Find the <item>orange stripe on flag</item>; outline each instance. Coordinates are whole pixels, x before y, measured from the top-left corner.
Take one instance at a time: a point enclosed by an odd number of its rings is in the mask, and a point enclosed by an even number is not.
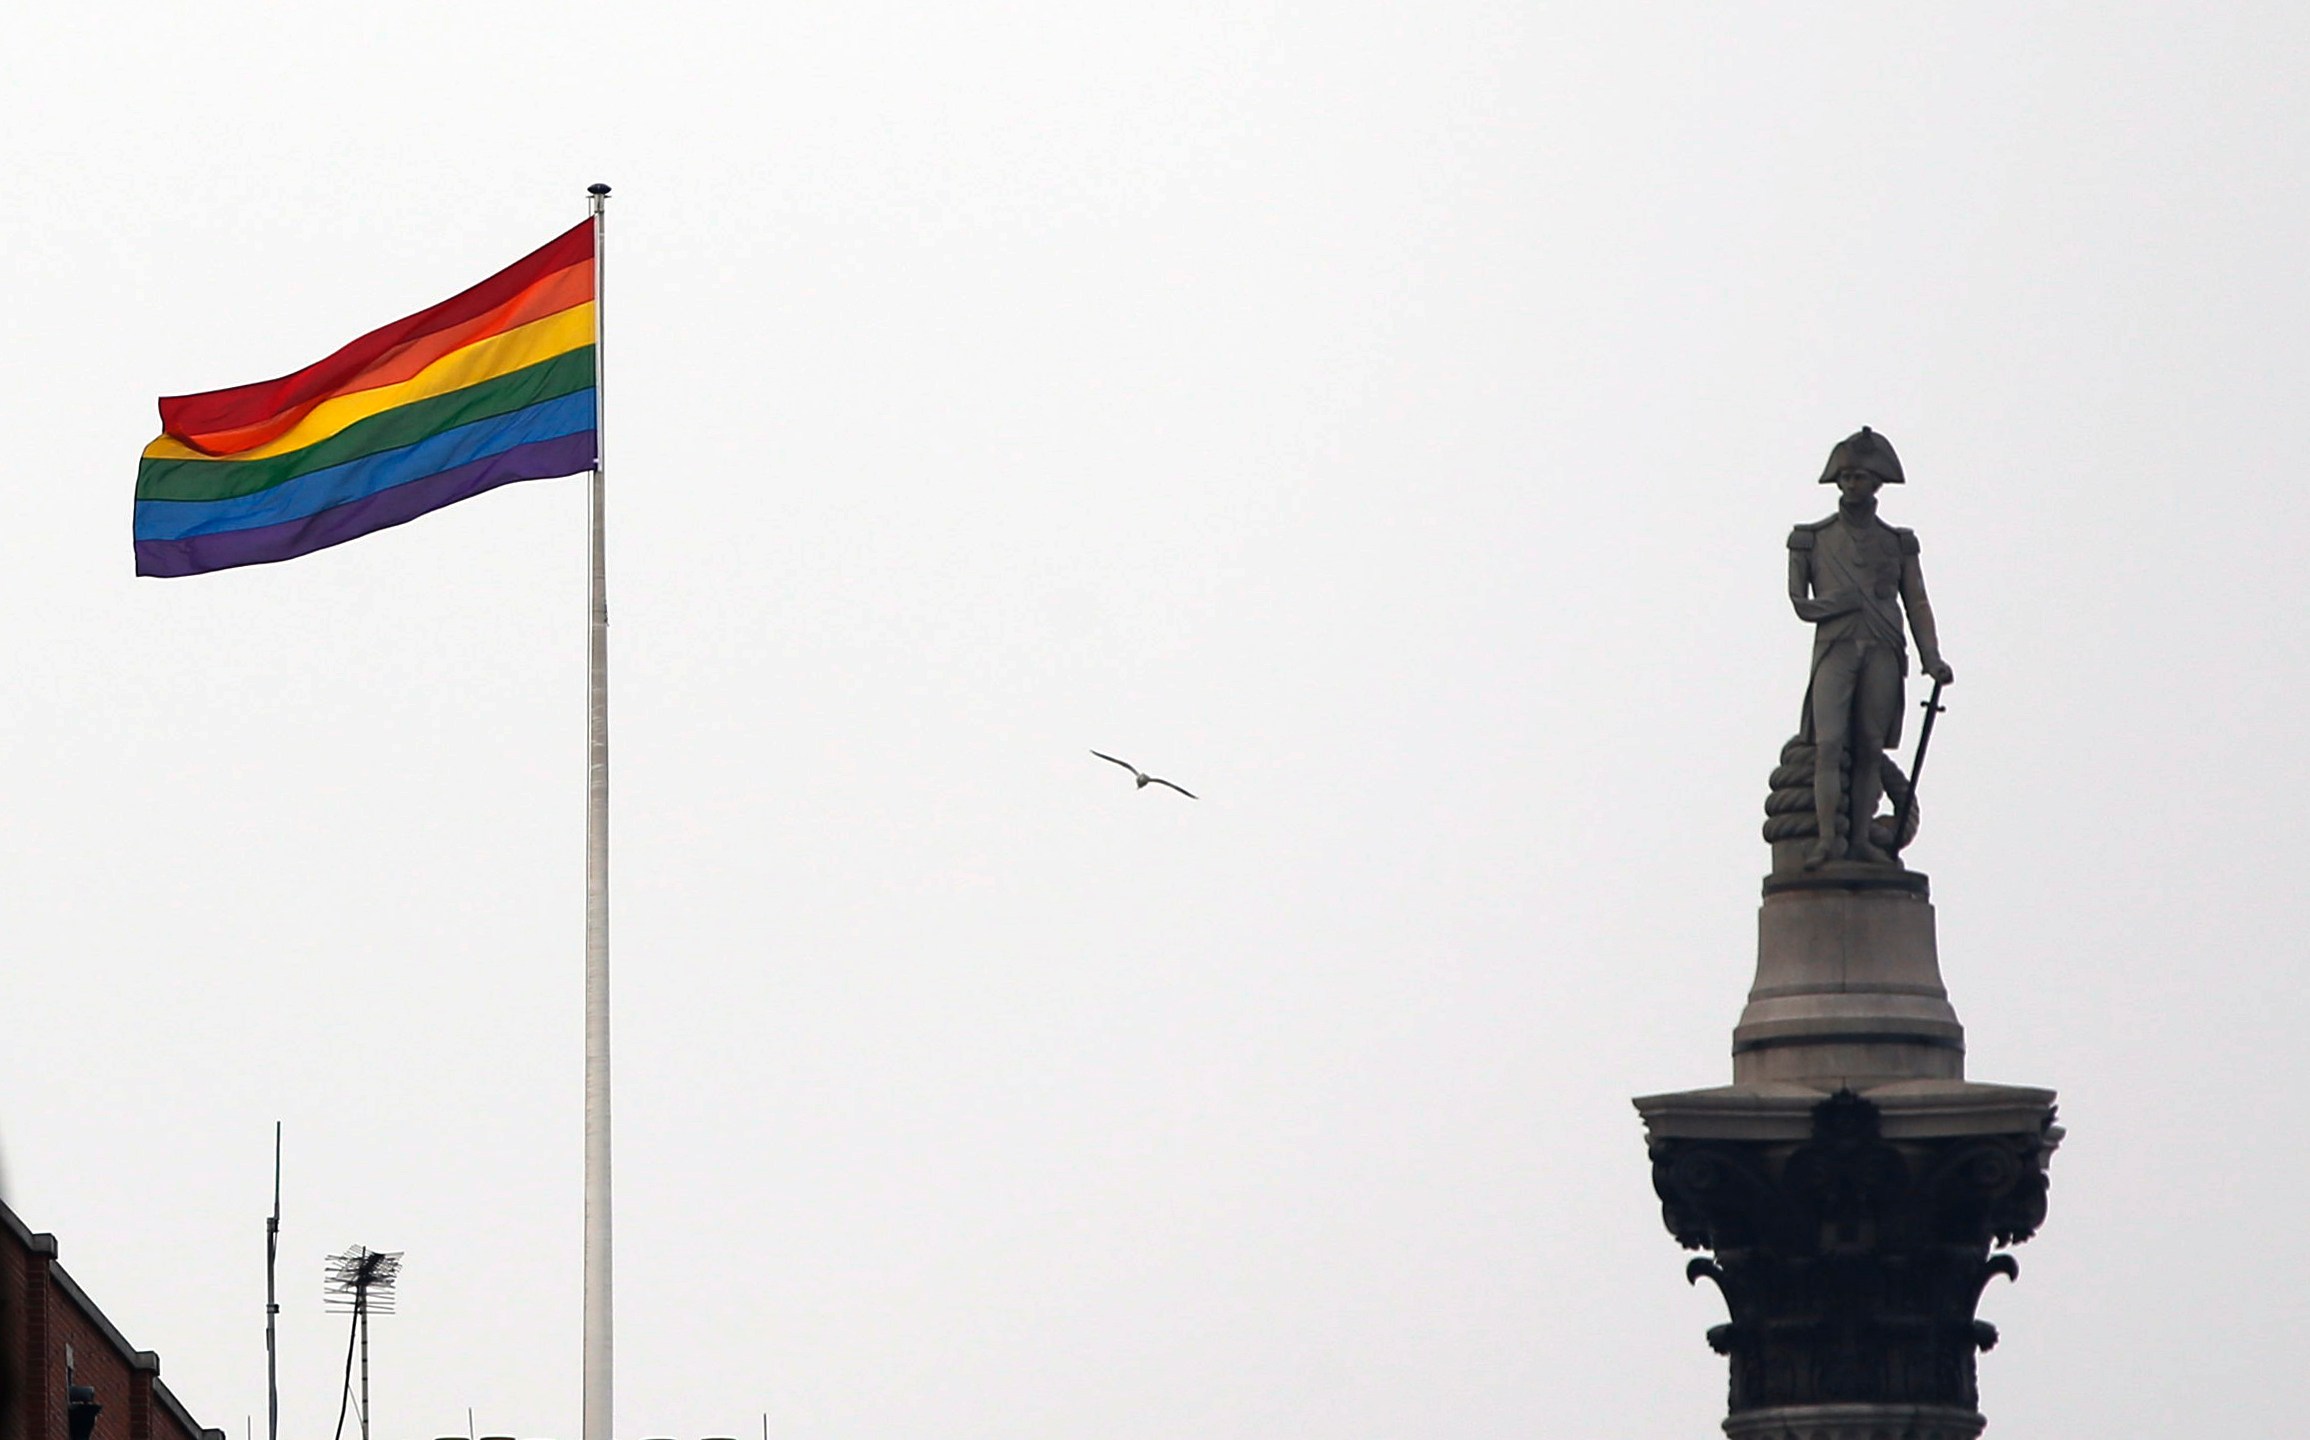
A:
[[[291,430],[317,407],[336,398],[407,381],[437,360],[465,346],[593,300],[594,261],[590,258],[544,277],[492,309],[463,322],[416,338],[386,352],[335,390],[313,396],[297,406],[250,425],[181,437],[192,447],[209,456],[228,457],[262,446]]]

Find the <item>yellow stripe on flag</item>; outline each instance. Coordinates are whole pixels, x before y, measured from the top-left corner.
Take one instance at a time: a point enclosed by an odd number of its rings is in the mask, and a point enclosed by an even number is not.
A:
[[[399,406],[460,390],[590,344],[595,340],[595,305],[590,301],[448,353],[406,381],[335,397],[316,406],[291,429],[263,446],[222,457],[203,454],[166,435],[155,440],[142,452],[146,459],[188,460],[223,463],[260,459],[297,450],[325,440],[355,423]]]

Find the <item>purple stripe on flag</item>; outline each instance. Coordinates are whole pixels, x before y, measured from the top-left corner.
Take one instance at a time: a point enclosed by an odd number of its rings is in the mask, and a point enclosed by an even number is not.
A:
[[[596,458],[597,433],[589,430],[525,445],[327,509],[305,518],[261,527],[168,540],[135,541],[136,573],[141,576],[180,577],[227,568],[287,560],[413,520],[425,513],[515,481],[563,476],[590,469]]]

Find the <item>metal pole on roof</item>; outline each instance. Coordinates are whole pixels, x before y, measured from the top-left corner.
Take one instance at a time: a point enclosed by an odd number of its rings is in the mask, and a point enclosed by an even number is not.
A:
[[[277,1317],[280,1309],[277,1299],[277,1259],[280,1224],[280,1198],[282,1123],[276,1120],[274,1181],[272,1209],[267,1221],[266,1238],[267,1291],[265,1340],[268,1371],[268,1440],[279,1440],[279,1414],[277,1356]]]
[[[371,1440],[369,1362],[368,1287],[364,1280],[357,1296],[355,1322],[359,1336],[360,1360],[360,1423],[362,1440]]]

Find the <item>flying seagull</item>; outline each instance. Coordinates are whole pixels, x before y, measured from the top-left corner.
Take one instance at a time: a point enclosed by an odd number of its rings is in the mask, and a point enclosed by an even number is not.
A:
[[[1092,749],[1093,756],[1128,769],[1135,776],[1136,788],[1143,789],[1150,784],[1161,785],[1174,790],[1190,799],[1198,798],[1191,792],[1169,780],[1147,774],[1129,762]]]

